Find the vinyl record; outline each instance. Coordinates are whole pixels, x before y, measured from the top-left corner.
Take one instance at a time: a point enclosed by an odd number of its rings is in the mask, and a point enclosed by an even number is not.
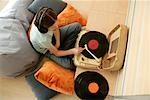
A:
[[[105,55],[105,54],[108,50],[109,48],[109,44],[107,39],[105,35],[99,32],[95,31],[90,31],[88,32],[83,35],[82,36],[79,42],[79,47],[84,47],[85,44],[87,44],[89,50],[98,58],[99,58]],[[89,58],[93,59],[93,55],[92,57],[91,54],[86,50],[85,49],[82,53],[84,56]]]
[[[78,75],[76,79],[75,80],[75,92],[80,99],[97,99],[101,100],[105,99],[106,95],[107,96],[109,89],[108,83],[106,79],[101,75],[99,73],[90,71],[85,71],[87,72],[84,72]]]

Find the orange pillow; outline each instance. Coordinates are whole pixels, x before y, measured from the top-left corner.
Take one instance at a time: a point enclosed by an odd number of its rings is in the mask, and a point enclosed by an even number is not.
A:
[[[50,60],[49,60],[45,62],[44,62],[43,66],[34,74],[36,75],[34,75],[37,80],[49,88],[62,93],[70,95],[73,95],[74,91],[74,72],[71,71],[67,69],[65,69],[59,65],[54,62]]]
[[[83,26],[85,26],[87,22],[88,21],[81,16],[81,15],[72,5],[68,4],[67,4],[66,8],[57,16],[58,22],[58,26],[60,27],[74,22],[78,22]]]

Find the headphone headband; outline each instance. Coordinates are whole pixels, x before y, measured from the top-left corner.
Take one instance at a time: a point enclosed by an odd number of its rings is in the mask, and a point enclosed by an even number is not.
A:
[[[38,25],[37,25],[39,30],[42,32],[42,30],[44,34],[45,33],[48,31],[48,28],[46,28],[41,25],[44,14],[49,17],[49,18],[55,22],[57,20],[53,18],[50,14],[46,13],[46,12],[48,9],[52,11],[50,12],[56,13],[50,8],[44,8],[41,10],[46,10],[44,11],[43,11],[39,18]]]
[[[43,8],[46,9],[41,15],[39,21],[38,25],[39,29],[40,29],[42,18],[44,14],[47,10],[49,8]]]

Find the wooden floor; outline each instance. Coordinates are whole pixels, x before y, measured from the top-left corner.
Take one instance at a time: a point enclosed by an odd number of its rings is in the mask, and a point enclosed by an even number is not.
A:
[[[36,100],[35,96],[34,95],[29,86],[25,80],[24,77],[16,78],[0,77],[0,100]],[[71,96],[60,94],[58,95],[51,100],[61,100],[62,97],[65,100],[79,100],[77,96],[75,95],[76,96]]]
[[[28,86],[24,78],[23,77],[21,78],[14,78],[0,77],[0,100],[36,100],[34,96],[32,91],[30,89],[29,84]]]

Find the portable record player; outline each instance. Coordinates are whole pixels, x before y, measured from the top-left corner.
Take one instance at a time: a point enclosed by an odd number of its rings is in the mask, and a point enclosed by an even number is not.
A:
[[[104,49],[106,49],[110,48],[109,47],[108,41],[107,41],[102,38],[106,38],[107,37],[103,34],[99,32],[95,31],[90,31],[82,30],[79,35],[77,40],[76,43],[75,47],[82,47],[86,49],[80,54],[74,56],[74,64],[77,66],[87,68],[93,69],[97,69],[97,67],[101,65],[102,55],[103,57],[107,50]]]
[[[104,41],[100,38],[105,36],[101,35],[99,35],[98,32],[94,31],[90,31],[94,33],[88,34],[88,31],[84,30],[82,30],[79,34],[78,39],[77,39],[75,47],[82,47],[86,49],[80,54],[74,56],[74,64],[78,67],[80,67],[90,69],[96,69],[115,70],[119,70],[123,66],[125,54],[127,42],[128,33],[128,29],[125,25],[121,25],[119,24],[109,33],[108,38],[109,44],[107,45],[106,41]],[[103,51],[109,51],[107,53]],[[104,50],[103,49],[104,47]],[[107,49],[109,50],[106,50]]]

